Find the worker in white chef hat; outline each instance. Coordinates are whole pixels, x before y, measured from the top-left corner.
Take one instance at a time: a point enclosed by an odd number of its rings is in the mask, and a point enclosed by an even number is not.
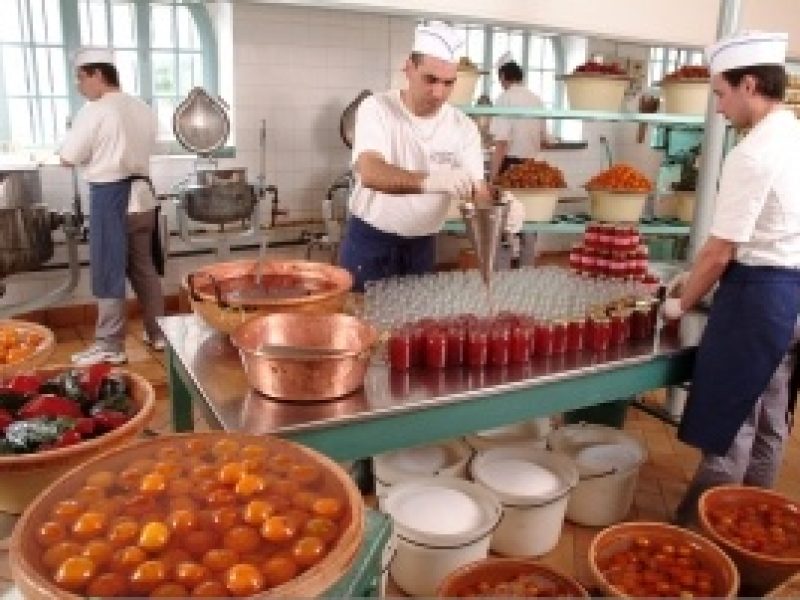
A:
[[[352,160],[356,182],[349,201],[351,214],[341,248],[340,262],[353,274],[356,290],[362,289],[365,282],[388,277],[429,272],[434,269],[436,234],[440,231],[451,203],[466,198],[488,199],[489,191],[485,181],[480,135],[475,123],[460,110],[447,103],[457,78],[458,61],[464,53],[464,33],[442,22],[432,22],[416,27],[411,53],[403,66],[408,88],[371,95],[359,105],[356,118]]]
[[[77,113],[59,151],[62,164],[80,168],[89,185],[89,244],[91,288],[96,299],[98,312],[94,344],[72,356],[73,363],[80,366],[100,363],[121,364],[127,361],[125,346],[127,315],[126,278],[130,283],[142,306],[145,341],[157,349],[164,349],[164,339],[155,320],[164,314],[164,301],[158,270],[163,267],[157,231],[157,203],[149,177],[150,157],[155,151],[157,126],[155,112],[140,99],[122,92],[112,50],[108,48],[82,48],[72,57],[78,90],[87,101]]]
[[[676,318],[692,308],[718,283],[697,354],[690,395],[679,431],[680,439],[702,450],[703,457],[676,514],[676,520],[686,523],[696,518],[697,499],[705,489],[719,484],[738,483],[769,488],[775,483],[788,431],[791,398],[796,398],[796,386],[790,391],[795,365],[794,352],[800,338],[800,167],[800,122],[782,103],[788,78],[784,66],[788,38],[784,33],[749,32],[722,39],[705,51],[717,110],[745,135],[726,157],[720,176],[710,233],[688,274],[680,277],[675,296],[664,303],[666,316]]]

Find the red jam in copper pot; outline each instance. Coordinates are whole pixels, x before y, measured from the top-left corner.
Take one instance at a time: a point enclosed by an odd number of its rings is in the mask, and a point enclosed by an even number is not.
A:
[[[408,329],[394,329],[390,335],[388,347],[389,353],[389,361],[391,369],[397,371],[407,371],[411,366],[411,339]]]

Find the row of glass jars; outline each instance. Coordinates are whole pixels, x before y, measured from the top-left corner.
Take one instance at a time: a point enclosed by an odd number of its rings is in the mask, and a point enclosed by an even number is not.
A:
[[[585,227],[583,239],[585,247],[612,252],[625,252],[634,250],[640,245],[641,241],[640,235],[636,227],[629,225],[621,225],[605,223],[590,223]]]
[[[388,359],[392,370],[405,371],[414,368],[442,369],[448,367],[461,367],[478,368],[526,363],[535,358],[584,351],[603,352],[613,346],[620,346],[631,340],[637,341],[652,338],[655,329],[657,304],[654,300],[637,302],[633,307],[616,307],[564,320],[536,320],[526,316],[507,313],[486,320],[470,314],[447,319],[425,319],[393,329],[388,342]]]
[[[642,281],[647,277],[649,256],[648,247],[640,244],[635,250],[627,252],[611,252],[598,250],[579,244],[574,244],[569,255],[569,265],[573,272],[595,278],[602,278],[622,280],[633,280]]]

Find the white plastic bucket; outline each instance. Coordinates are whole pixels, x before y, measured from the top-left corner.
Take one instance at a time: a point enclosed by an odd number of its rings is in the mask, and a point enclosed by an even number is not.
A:
[[[470,469],[474,480],[498,496],[503,508],[503,515],[499,525],[492,536],[491,549],[497,553],[509,556],[539,556],[548,552],[557,545],[562,529],[567,505],[571,491],[578,483],[578,473],[573,460],[563,454],[519,446],[493,449],[480,452],[475,456]]]
[[[706,114],[710,85],[708,80],[693,81],[681,80],[662,82],[661,86],[664,93],[664,112],[672,114],[695,115],[702,116]]]
[[[525,211],[524,221],[548,222],[553,219],[558,202],[560,190],[543,188],[542,189],[530,188],[508,188],[507,191],[515,197],[523,204]]]
[[[472,105],[476,87],[480,74],[478,71],[466,70],[458,70],[456,81],[453,86],[452,91],[448,100],[450,104],[459,105]]]
[[[590,212],[593,220],[608,222],[638,222],[643,212],[647,196],[646,192],[616,192],[597,190],[593,190],[589,192],[590,198]]]
[[[551,450],[561,452],[575,460],[579,476],[579,482],[571,494],[567,508],[566,516],[570,521],[587,526],[604,527],[623,520],[630,511],[638,478],[639,469],[647,457],[646,448],[637,438],[623,431],[601,425],[581,423],[562,427],[553,431],[548,437],[548,446]]]
[[[422,477],[443,476],[466,478],[468,464],[473,454],[472,450],[462,439],[454,439],[431,445],[412,447],[378,455],[373,458],[378,506],[383,510],[383,504],[391,487],[402,482]]]
[[[542,449],[546,448],[546,437],[552,428],[550,417],[542,417],[531,420],[481,431],[465,436],[465,441],[473,450],[477,451],[500,447],[513,446],[523,444]]]
[[[630,79],[620,76],[578,75],[574,74],[562,77],[566,85],[567,97],[570,110],[592,110],[617,112],[621,110],[625,92]]]
[[[437,477],[412,480],[393,486],[385,501],[386,512],[392,517],[394,525],[392,540],[394,555],[389,561],[389,570],[393,580],[407,594],[418,596],[434,596],[438,587],[448,574],[463,565],[487,557],[491,535],[501,518],[501,506],[496,497],[482,486],[464,480],[447,477]]]

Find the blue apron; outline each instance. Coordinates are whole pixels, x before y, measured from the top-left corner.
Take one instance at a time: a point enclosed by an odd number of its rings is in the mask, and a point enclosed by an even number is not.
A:
[[[710,311],[707,325],[698,348],[690,394],[678,433],[679,439],[708,453],[718,455],[726,454],[740,428],[769,382],[783,357],[789,350],[800,307],[800,270],[770,267],[755,267],[733,262],[723,274]]]
[[[350,216],[340,250],[340,265],[354,276],[354,291],[363,292],[365,282],[396,276],[427,273],[433,271],[435,264],[435,236],[404,237],[377,229],[359,218]]]
[[[89,241],[91,282],[93,295],[98,298],[113,299],[121,299],[126,297],[127,242],[127,213],[131,188],[131,179],[105,183],[90,183]]]

